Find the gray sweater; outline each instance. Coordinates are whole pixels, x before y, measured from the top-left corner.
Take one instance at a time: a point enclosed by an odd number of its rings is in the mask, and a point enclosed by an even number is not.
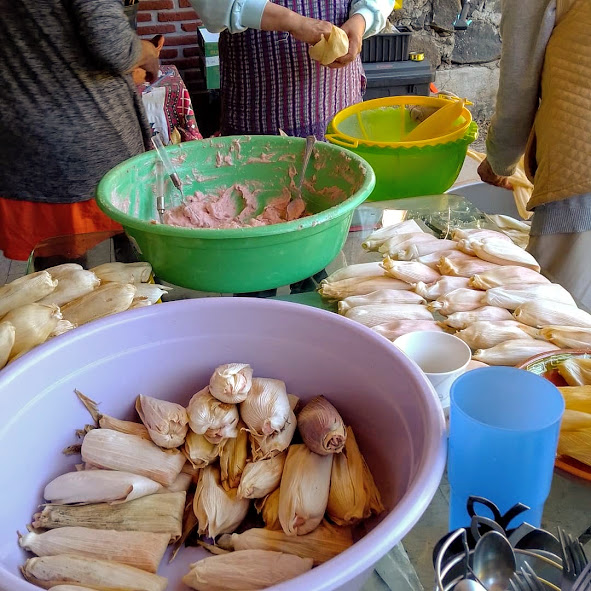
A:
[[[140,40],[129,25],[120,0],[0,0],[0,197],[41,202],[68,203],[91,199],[100,178],[115,165],[144,150],[150,135],[140,99],[135,91],[130,75],[125,73],[136,63],[141,52]]]

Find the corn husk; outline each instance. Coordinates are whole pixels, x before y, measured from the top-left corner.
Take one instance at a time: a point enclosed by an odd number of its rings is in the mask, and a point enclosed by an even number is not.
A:
[[[582,349],[591,347],[591,328],[587,328],[555,325],[549,325],[540,329],[540,336],[556,345],[562,349]]]
[[[254,504],[257,511],[261,516],[265,524],[265,529],[276,531],[283,531],[279,519],[279,507],[280,489],[278,488],[273,492],[262,499],[255,500]]]
[[[195,394],[191,399],[187,408],[190,429],[198,434],[203,435],[212,443],[220,443],[223,439],[237,437],[237,426],[239,418],[238,406],[221,402],[211,395],[208,386]]]
[[[346,312],[345,316],[350,319],[371,328],[377,325],[387,323],[392,321],[405,319],[410,320],[433,320],[433,316],[426,306],[415,304],[370,304],[372,305],[360,306],[351,309]]]
[[[156,573],[169,543],[169,535],[146,532],[138,532],[107,530],[100,530],[76,527],[67,527],[48,531],[39,534],[32,532],[19,537],[19,543],[22,548],[39,556],[55,556],[63,554],[68,554],[111,561],[130,566],[152,573]]]
[[[514,310],[523,303],[540,299],[576,306],[576,303],[568,291],[559,284],[547,283],[549,284],[543,284],[525,285],[519,288],[498,287],[489,289],[486,293],[485,300],[487,305],[499,306],[510,310]]]
[[[312,559],[305,559],[289,554],[259,550],[244,550],[206,558],[190,566],[191,571],[181,579],[186,585],[198,591],[247,591],[260,590],[294,578],[310,570],[313,564]]]
[[[134,297],[131,304],[128,309],[129,310],[147,307],[153,305],[153,304],[148,297]],[[145,285],[143,284],[133,284],[136,285]]]
[[[71,301],[90,293],[100,285],[100,279],[91,271],[82,269],[69,272],[61,276],[55,289],[48,295],[41,300],[40,303],[53,304],[60,306],[64,305]]]
[[[45,589],[64,583],[80,584],[97,589],[115,589],[119,591],[165,591],[168,583],[166,578],[132,567],[114,562],[94,559],[70,554],[55,556],[46,556],[29,559],[21,569],[24,578],[29,582]]]
[[[159,492],[162,488],[161,484],[142,476],[128,472],[104,470],[86,470],[62,474],[46,485],[44,492],[44,499],[55,504],[83,504],[107,502],[112,503],[120,503],[129,501]]]
[[[387,257],[383,260],[382,264],[388,275],[394,278],[405,282],[411,285],[422,282],[429,284],[434,282],[440,279],[440,274],[426,265],[413,261],[395,261]]]
[[[360,296],[352,296],[338,302],[338,312],[343,315],[352,308],[360,306],[375,304],[424,304],[425,300],[415,292],[407,290],[379,290],[369,294]]]
[[[500,365],[515,366],[538,354],[549,352],[559,348],[545,341],[528,338],[529,339],[515,339],[507,341],[490,348],[477,350],[473,355],[473,359],[492,365]]]
[[[149,281],[152,271],[151,263],[143,262],[129,263],[112,262],[105,263],[91,269],[100,279],[103,282],[132,283],[144,283]]]
[[[438,270],[438,265],[443,257],[453,260],[461,260],[472,259],[473,257],[459,250],[447,250],[440,250],[433,253],[421,256],[415,259],[418,262],[425,264],[435,270]]]
[[[469,287],[469,279],[464,277],[443,276],[436,282],[428,285],[423,282],[418,282],[414,287],[415,292],[426,300],[431,301],[447,294],[454,290]]]
[[[321,523],[327,506],[330,487],[331,471],[334,454],[321,456],[312,452],[303,444],[290,445],[281,480],[279,503],[279,518],[283,531],[289,535],[303,535],[311,532]]]
[[[574,410],[566,409],[563,414],[561,425],[561,436],[563,432],[579,431],[591,429],[591,414],[584,412]]]
[[[2,321],[0,324],[0,369],[2,369],[6,364],[10,356],[11,351],[15,342],[16,334],[16,330],[13,324],[7,321]]]
[[[512,320],[513,318],[510,312],[501,308],[490,306],[484,306],[468,312],[459,312],[451,314],[444,320],[444,324],[452,328],[459,330],[467,328],[472,323],[480,321],[497,321]]]
[[[92,589],[88,587],[84,587],[76,585],[59,585],[51,587],[49,591],[93,591]]]
[[[4,316],[3,321],[8,322],[13,325],[15,332],[15,339],[11,350],[9,359],[12,360],[24,354],[36,346],[45,342],[56,327],[59,320],[63,319],[58,306],[35,303],[31,303],[12,310]]]
[[[591,428],[574,431],[561,432],[558,444],[558,454],[562,455],[569,456],[591,467]]]
[[[186,493],[180,492],[151,495],[121,504],[110,504],[104,503],[80,506],[60,505],[48,505],[39,513],[35,514],[33,522],[33,528],[52,529],[66,527],[84,527],[101,530],[138,531],[169,534],[171,540],[177,539],[182,534],[182,521],[186,497]]]
[[[173,562],[181,548],[185,546],[186,541],[191,533],[198,527],[198,521],[193,509],[194,494],[186,503],[183,516],[182,534],[173,544],[171,556],[169,560],[169,564]]]
[[[585,386],[574,386],[560,387],[558,388],[564,398],[566,409],[579,411],[591,414],[591,386],[587,385]]]
[[[378,514],[384,511],[380,496],[370,471],[358,447],[352,429],[347,427],[347,441],[344,452],[334,457],[331,475],[330,491],[327,508],[327,515],[335,524],[344,526],[352,525],[368,517],[373,513]]]
[[[339,453],[344,449],[347,436],[347,431],[343,420],[336,408],[323,396],[317,396],[305,405],[298,415],[298,429],[304,443],[312,451],[320,455]]]
[[[557,369],[569,386],[584,386],[591,385],[591,359],[579,357],[580,358],[571,357],[558,364]]]
[[[243,471],[237,493],[239,498],[256,499],[260,499],[265,497],[270,494],[278,488],[280,484],[287,453],[283,452],[269,459],[248,463]]]
[[[184,443],[183,452],[193,467],[203,468],[216,460],[219,456],[220,448],[221,444],[213,444],[206,439],[204,435],[195,434],[192,430],[189,430]]]
[[[177,450],[164,451],[154,444],[139,437],[101,428],[90,431],[84,438],[81,451],[83,461],[90,463],[98,467],[114,470],[126,471],[141,475],[156,481],[165,486],[171,485],[181,471],[186,460],[185,456]]]
[[[457,249],[457,243],[451,240],[439,239],[434,238],[433,240],[417,242],[405,248],[400,248],[396,251],[395,256],[389,255],[393,258],[397,258],[397,260],[406,260],[408,261],[436,253],[442,253],[446,251],[452,251]]]
[[[423,232],[422,228],[417,223],[415,220],[406,220],[397,224],[380,228],[369,235],[362,244],[362,248],[369,251],[375,251],[387,240],[399,234],[403,234]]]
[[[253,378],[249,396],[240,405],[240,415],[248,427],[249,431],[258,437],[270,436],[281,431],[285,425],[290,413],[290,406],[284,381],[267,378]]]
[[[369,277],[384,276],[384,271],[380,265],[380,261],[374,262],[355,264],[346,266],[339,269],[320,282],[323,284],[328,283],[334,283],[346,280],[355,279],[361,279]]]
[[[172,449],[182,446],[188,431],[188,417],[186,409],[178,404],[143,395],[138,395],[135,406],[138,414],[154,443],[159,446],[168,449]]]
[[[563,325],[576,327],[591,328],[591,314],[574,306],[545,300],[537,300],[524,303],[517,308],[514,313],[515,319],[527,325],[539,328],[550,325]]]
[[[50,333],[48,338],[52,338],[58,336],[76,328],[76,325],[67,320],[62,319],[57,322],[55,329]]]
[[[77,263],[65,263],[58,265],[45,269],[53,278],[58,280],[69,275],[73,272],[84,270],[83,266]]]
[[[172,288],[169,286],[164,286],[159,284],[147,283],[140,283],[134,282],[136,286],[136,298],[147,298],[150,304],[156,304],[160,300],[162,296],[167,294]]]
[[[288,418],[284,427],[281,431],[270,436],[260,436],[250,433],[251,451],[253,461],[258,461],[271,458],[277,455],[287,449],[291,442],[297,426],[297,420],[293,411],[290,411]]]
[[[249,445],[249,435],[244,423],[241,420],[238,425],[238,434],[236,438],[226,439],[220,445],[219,457],[220,457],[221,480],[223,488],[227,491],[238,488],[244,470],[248,459]]]
[[[478,258],[500,265],[510,265],[526,267],[538,272],[540,271],[540,267],[538,263],[532,255],[509,240],[494,239],[484,238],[480,239],[471,237],[468,241],[472,249]]]
[[[405,334],[417,331],[433,331],[444,332],[443,328],[438,323],[433,320],[396,320],[371,327],[371,329],[387,339],[392,341]]]
[[[0,287],[0,319],[9,312],[23,306],[37,302],[54,291],[59,283],[46,271],[39,271],[19,278]]]
[[[170,486],[163,488],[160,494],[166,493],[167,492],[171,493],[176,492],[188,492],[189,489],[193,481],[193,475],[181,471],[181,472]]]
[[[323,283],[318,290],[321,296],[329,300],[340,300],[351,296],[366,295],[375,291],[384,289],[403,290],[410,290],[411,286],[406,282],[387,276],[385,270],[383,270],[383,275],[374,277],[346,279],[332,283]]]
[[[482,273],[493,269],[499,265],[474,257],[471,259],[451,259],[446,257],[442,257],[438,266],[439,271],[443,275],[462,277],[469,278],[476,274]]]
[[[193,509],[199,523],[198,534],[213,538],[222,533],[233,533],[243,521],[250,506],[250,500],[238,498],[236,489],[226,491],[221,484],[220,469],[216,466],[209,465],[202,470],[197,486],[193,502]]]
[[[387,255],[394,259],[398,259],[398,254],[407,250],[405,249],[424,243],[432,243],[438,239],[430,234],[422,232],[417,233],[407,233],[397,235],[389,239],[380,245],[377,251],[385,255]]]
[[[537,337],[538,330],[511,320],[504,321],[478,321],[471,324],[464,329],[456,333],[456,336],[464,341],[472,349],[488,349],[509,340],[535,338]]]
[[[353,542],[351,529],[347,527],[338,527],[330,524],[325,520],[311,533],[300,536],[288,536],[282,531],[274,531],[263,528],[256,528],[250,529],[240,534],[232,534],[230,541],[233,550],[237,551],[254,549],[284,552],[305,558],[312,558],[315,566],[323,563],[333,558],[351,546]]]
[[[542,284],[550,284],[549,280],[538,272],[522,266],[506,265],[508,266],[498,266],[489,270],[475,274],[470,280],[470,286],[477,289],[482,289],[486,290],[497,287],[515,287],[519,288],[525,285]]]
[[[210,380],[209,387],[210,394],[222,402],[230,404],[237,404],[244,401],[250,392],[252,385],[252,377],[253,371],[250,365],[242,363],[229,363],[216,368]]]
[[[485,305],[484,301],[485,293],[481,291],[465,288],[460,288],[450,292],[434,301],[430,302],[427,307],[429,311],[433,312],[437,311],[441,314],[446,315],[458,312],[465,312],[474,310]]]
[[[493,230],[478,228],[456,228],[452,234],[452,239],[459,242],[463,240],[476,239],[489,239],[508,240],[506,236],[503,233]]]
[[[134,285],[130,284],[116,283],[107,283],[97,288],[91,292],[64,305],[61,310],[64,318],[79,326],[100,318],[127,310],[131,304],[135,296],[136,289]]]

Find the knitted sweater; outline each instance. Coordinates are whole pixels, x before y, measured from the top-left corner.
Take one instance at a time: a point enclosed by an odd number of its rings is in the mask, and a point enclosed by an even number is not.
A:
[[[148,127],[140,100],[127,73],[138,60],[141,50],[140,40],[129,25],[119,0],[0,0],[0,28],[3,32],[0,48],[0,187],[0,197],[52,203],[69,203],[91,199],[100,178],[116,164],[143,151],[148,137]]]

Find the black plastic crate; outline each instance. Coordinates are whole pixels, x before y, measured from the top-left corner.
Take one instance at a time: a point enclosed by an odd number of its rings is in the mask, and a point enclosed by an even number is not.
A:
[[[430,92],[430,84],[435,80],[435,73],[428,59],[417,62],[409,60],[402,62],[390,62],[363,64],[367,81],[367,85],[364,100],[403,95],[417,95],[428,96]]]
[[[404,26],[399,26],[397,32],[378,34],[368,38],[363,41],[361,53],[361,58],[362,62],[369,63],[381,62],[404,61],[409,60],[409,44],[412,33],[411,29]]]

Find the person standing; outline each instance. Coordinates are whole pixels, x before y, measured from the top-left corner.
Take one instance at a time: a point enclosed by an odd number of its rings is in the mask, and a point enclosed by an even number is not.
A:
[[[0,46],[0,223],[0,248],[8,259],[26,260],[37,242],[54,236],[121,229],[119,225],[105,216],[94,203],[94,191],[102,176],[118,163],[144,151],[148,145],[150,132],[131,74],[135,67],[142,67],[151,81],[158,73],[158,52],[152,43],[140,40],[130,26],[120,0],[0,0],[0,27],[4,34]]]
[[[511,189],[507,177],[513,173],[521,156],[525,153],[526,172],[535,185],[527,209],[533,212],[530,240],[527,249],[538,261],[545,276],[568,289],[581,306],[591,309],[591,275],[588,270],[588,257],[591,250],[591,79],[588,65],[591,59],[591,3],[587,0],[503,0],[501,30],[503,43],[496,110],[487,137],[487,159],[479,166],[479,174],[484,182]]]

